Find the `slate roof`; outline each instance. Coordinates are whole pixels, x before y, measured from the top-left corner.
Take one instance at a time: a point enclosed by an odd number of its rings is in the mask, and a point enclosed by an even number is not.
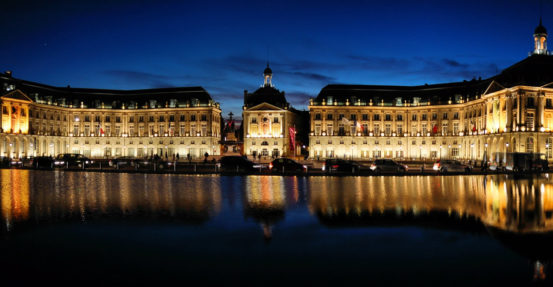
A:
[[[269,86],[263,86],[255,91],[254,93],[248,94],[245,95],[244,104],[248,108],[255,106],[262,103],[267,103],[285,109],[288,105],[285,97],[285,93],[276,89],[276,88]]]
[[[543,86],[549,83],[553,82],[553,56],[549,55],[533,55],[507,68],[497,75],[488,79],[428,85],[412,86],[359,85],[349,85],[333,84],[325,86],[320,92],[314,102],[321,103],[323,99],[345,103],[347,98],[352,105],[359,100],[364,103],[368,103],[372,100],[373,104],[388,103],[393,103],[398,97],[403,101],[412,102],[415,97],[420,98],[421,102],[429,102],[433,105],[447,104],[449,100],[455,100],[455,97],[459,96],[466,100],[473,100],[483,94],[492,83],[507,88],[519,85],[538,86]]]
[[[144,105],[154,99],[158,105],[163,107],[170,102],[176,100],[176,105],[184,105],[196,102],[201,106],[209,104],[213,100],[207,91],[201,87],[188,87],[128,90],[93,89],[85,88],[57,87],[42,84],[14,78],[6,74],[2,74],[0,77],[1,96],[10,92],[5,89],[12,84],[14,90],[20,90],[35,101],[41,100],[61,103],[62,102],[79,106],[81,101],[89,108],[94,108],[101,102],[108,106],[116,105],[112,108],[120,108],[124,102],[127,108],[133,102],[140,106]]]

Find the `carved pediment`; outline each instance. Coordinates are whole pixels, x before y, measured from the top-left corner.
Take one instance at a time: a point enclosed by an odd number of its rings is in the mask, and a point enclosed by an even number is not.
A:
[[[30,103],[33,102],[31,98],[30,98],[20,90],[14,90],[0,97],[3,100],[14,100],[26,102]]]
[[[278,107],[265,102],[258,105],[252,107],[246,110],[249,111],[266,110],[270,110],[283,111],[284,109]]]
[[[505,89],[506,88],[497,82],[496,81],[492,81],[483,94],[484,95],[490,94],[495,92],[500,91]]]

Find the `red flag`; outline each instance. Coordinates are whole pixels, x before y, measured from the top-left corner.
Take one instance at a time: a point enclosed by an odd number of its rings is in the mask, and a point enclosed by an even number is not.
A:
[[[293,153],[295,150],[295,138],[296,132],[295,127],[291,127],[289,128],[290,140],[290,149]]]
[[[438,132],[438,128],[437,125],[434,125],[433,130],[432,130],[434,134]]]
[[[476,131],[476,127],[474,124],[472,130],[474,132]]]
[[[104,133],[103,129],[100,127],[100,134],[103,135]]]

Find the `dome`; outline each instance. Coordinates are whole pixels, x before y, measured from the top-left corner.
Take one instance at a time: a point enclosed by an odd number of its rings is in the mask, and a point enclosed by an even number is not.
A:
[[[534,34],[547,34],[547,30],[546,29],[542,24],[542,22],[540,18],[540,22],[539,24],[535,29]]]
[[[245,103],[246,107],[252,107],[265,102],[278,107],[283,108],[287,107],[287,102],[284,93],[270,86],[265,86],[260,88],[253,93],[247,95]]]
[[[272,75],[272,71],[269,66],[269,64],[267,64],[267,66],[264,71],[264,75]]]

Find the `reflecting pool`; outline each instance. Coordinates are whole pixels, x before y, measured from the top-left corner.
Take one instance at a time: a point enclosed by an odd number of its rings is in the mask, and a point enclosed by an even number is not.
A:
[[[346,284],[409,285],[466,285],[551,283],[553,252],[553,182],[549,174],[520,178],[504,175],[471,176],[333,177],[305,177],[136,174],[0,169],[1,201],[0,247],[3,282],[19,284],[45,282],[76,286],[165,284],[252,285],[342,285]]]

